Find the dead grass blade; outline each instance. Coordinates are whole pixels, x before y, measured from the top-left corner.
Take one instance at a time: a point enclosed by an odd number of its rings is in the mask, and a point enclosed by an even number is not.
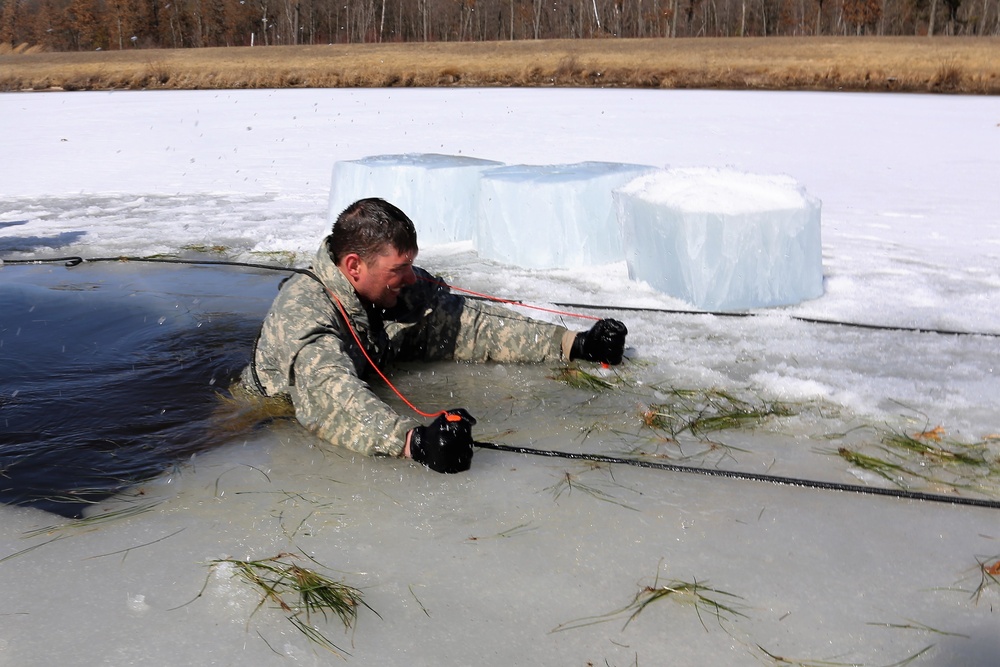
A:
[[[150,511],[162,501],[154,501],[129,505],[123,508],[78,519],[62,524],[48,526],[24,532],[23,536],[27,538],[50,534],[58,532],[65,532],[82,529],[96,528],[108,523],[132,517]]]
[[[908,622],[904,624],[882,623],[870,622],[868,625],[883,627],[894,629],[912,630],[947,636],[951,636],[963,638],[970,638],[970,635],[937,629],[922,623],[908,619]]]
[[[637,508],[631,506],[595,485],[596,484],[581,482],[579,474],[564,472],[558,482],[544,489],[552,493],[556,501],[565,494],[569,496],[575,491],[582,492],[596,499],[616,505],[637,512]],[[623,488],[627,488],[614,481],[613,485]]]
[[[780,656],[768,651],[758,644],[757,647],[767,658],[773,664],[780,667],[865,667],[863,663],[851,662],[844,662],[820,660],[802,660]],[[902,660],[883,667],[905,667],[924,654],[932,649],[935,645],[929,645]]]

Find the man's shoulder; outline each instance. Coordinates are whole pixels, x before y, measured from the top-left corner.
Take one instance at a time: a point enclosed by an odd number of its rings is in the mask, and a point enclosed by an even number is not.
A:
[[[310,294],[324,291],[326,289],[324,284],[320,278],[314,273],[312,267],[305,269],[299,270],[293,275],[288,278],[279,286],[278,297],[290,298],[299,296],[303,294]]]
[[[282,284],[270,308],[270,317],[295,317],[297,313],[321,311],[325,312],[331,309],[330,301],[325,285],[310,275],[300,273],[293,276]]]

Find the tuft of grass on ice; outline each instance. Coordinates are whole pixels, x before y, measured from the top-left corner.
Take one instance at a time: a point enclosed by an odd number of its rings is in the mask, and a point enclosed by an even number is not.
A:
[[[338,618],[346,628],[350,628],[356,620],[359,606],[369,607],[363,600],[362,593],[357,589],[342,582],[336,581],[295,562],[296,554],[282,553],[273,557],[259,560],[218,559],[211,562],[212,567],[226,563],[240,579],[258,589],[262,597],[253,613],[269,602],[286,614],[287,620],[309,640],[326,649],[339,655],[347,654],[316,627],[314,616],[321,616],[325,622],[331,616]]]
[[[974,442],[962,442],[948,438],[942,425],[915,433],[902,430],[880,430],[877,443],[862,443],[851,447],[841,446],[834,452],[853,467],[874,473],[902,488],[909,488],[915,479],[957,492],[973,490],[990,495],[995,495],[1000,477],[1000,459],[992,452],[989,438]]]
[[[874,473],[901,488],[909,488],[905,478],[913,474],[902,465],[871,455],[865,454],[848,447],[838,447],[835,453],[849,464],[859,469]]]
[[[1000,555],[984,559],[977,559],[978,565],[978,573],[980,577],[979,583],[973,592],[972,595],[976,605],[987,589],[994,588],[1000,590]]]
[[[577,629],[624,618],[623,630],[641,613],[654,603],[668,601],[693,609],[703,627],[708,630],[705,617],[710,616],[722,627],[724,622],[731,622],[740,617],[747,617],[738,609],[740,597],[733,594],[708,586],[707,582],[672,580],[661,583],[658,571],[653,585],[641,587],[629,603],[620,608],[604,614],[579,619],[559,625],[550,632],[554,632]]]
[[[208,254],[215,254],[219,255],[226,254],[229,250],[226,246],[220,245],[189,244],[180,247],[182,248],[180,249],[194,252]]]
[[[886,433],[881,440],[886,448],[905,454],[914,454],[922,459],[921,463],[933,465],[959,465],[988,468],[998,462],[989,460],[989,451],[985,441],[973,443],[963,443],[945,438],[945,429],[939,425],[933,429],[913,434],[903,431]]]
[[[553,368],[554,375],[550,378],[575,388],[590,391],[606,391],[622,385],[623,381],[618,374],[608,377],[586,370],[575,363]]]
[[[717,389],[683,389],[670,387],[657,390],[667,400],[657,403],[652,403],[640,411],[640,421],[646,427],[668,433],[673,439],[687,432],[698,439],[719,431],[758,427],[773,418],[788,417],[798,414],[798,407],[787,402],[743,399],[730,392]]]

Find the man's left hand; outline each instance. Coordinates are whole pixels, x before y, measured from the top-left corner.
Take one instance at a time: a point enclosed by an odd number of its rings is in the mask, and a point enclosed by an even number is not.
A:
[[[410,431],[409,452],[413,460],[441,473],[456,473],[465,471],[470,468],[473,455],[473,441],[471,429],[477,422],[466,410],[461,408],[449,410],[438,416],[430,425],[416,427]]]
[[[578,333],[575,339],[570,352],[570,359],[582,359],[587,361],[607,363],[613,365],[621,363],[623,356],[626,336],[628,331],[625,325],[620,321],[613,319],[601,319],[588,331]]]

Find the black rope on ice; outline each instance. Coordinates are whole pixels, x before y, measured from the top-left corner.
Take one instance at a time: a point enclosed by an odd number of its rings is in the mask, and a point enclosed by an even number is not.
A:
[[[544,450],[518,446],[511,446],[485,441],[475,441],[474,445],[481,448],[520,454],[578,460],[610,464],[630,465],[636,467],[762,482],[787,486],[893,497],[899,499],[914,500],[1000,509],[1000,501],[903,490],[796,478],[773,475],[688,466],[630,458],[594,454],[576,453],[553,450]]]
[[[195,260],[123,256],[115,257],[85,258],[77,256],[54,258],[14,260],[0,259],[0,267],[4,264],[37,264],[63,262],[69,268],[83,263],[106,262],[142,262],[176,264],[229,266],[298,273],[317,278],[309,269],[243,262],[218,260]],[[883,331],[895,331],[960,336],[1000,337],[1000,333],[951,330],[935,328],[895,326],[848,322],[791,315],[790,319],[806,323],[832,325],[863,329]],[[756,317],[758,313],[746,312],[706,311],[642,307],[616,306],[607,305],[560,302],[553,302],[554,305],[564,308],[685,315],[709,315],[717,317]],[[473,296],[466,296],[470,299],[478,299]],[[509,301],[515,304],[521,302]]]
[[[66,267],[71,268],[85,263],[114,262],[126,263],[131,262],[156,263],[188,265],[227,266],[261,269],[272,271],[285,271],[307,275],[315,278],[315,274],[311,270],[292,267],[286,267],[268,264],[219,260],[197,260],[170,258],[121,256],[111,257],[86,258],[78,256],[67,256],[54,258],[13,260],[0,259],[0,266],[7,264],[31,264],[64,263]]]
[[[919,327],[910,327],[848,322],[790,315],[789,319],[806,323],[833,325],[863,329],[883,331],[898,331],[918,333],[928,333],[944,335],[967,336],[1000,337],[1000,333],[992,332],[978,332]],[[597,304],[554,302],[557,307],[598,310],[615,310],[629,312],[644,312],[664,314],[693,315],[709,315],[717,317],[756,317],[758,313],[748,312],[703,311],[644,307],[612,306]]]

